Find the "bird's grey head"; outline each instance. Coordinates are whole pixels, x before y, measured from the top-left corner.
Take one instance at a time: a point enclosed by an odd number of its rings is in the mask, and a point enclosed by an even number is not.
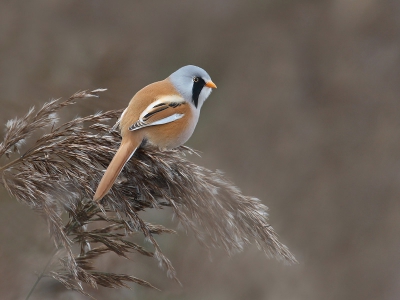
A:
[[[212,88],[216,88],[216,85],[212,82],[210,77],[206,71],[199,67],[191,65],[187,65],[179,69],[170,75],[169,78],[174,86],[187,102],[192,103],[196,108],[200,109],[206,99],[207,99],[211,92]]]

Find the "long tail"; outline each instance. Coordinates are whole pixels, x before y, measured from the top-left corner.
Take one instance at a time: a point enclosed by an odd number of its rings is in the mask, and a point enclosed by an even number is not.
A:
[[[140,146],[141,140],[128,139],[130,140],[122,140],[120,147],[116,153],[104,174],[98,186],[93,199],[95,201],[100,201],[109,191],[126,163],[131,157],[139,146]]]

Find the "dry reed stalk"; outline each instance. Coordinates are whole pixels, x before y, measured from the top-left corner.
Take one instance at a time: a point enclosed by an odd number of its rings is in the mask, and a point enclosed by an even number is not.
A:
[[[0,168],[3,185],[11,195],[37,212],[45,219],[58,252],[56,261],[52,263],[52,270],[46,273],[69,288],[85,294],[83,283],[95,287],[99,285],[112,288],[128,287],[127,283],[132,282],[154,288],[150,283],[132,276],[98,271],[93,266],[93,261],[104,254],[113,252],[125,258],[132,252],[155,258],[166,270],[168,275],[178,281],[174,268],[154,238],[155,234],[175,232],[160,225],[149,224],[138,216],[138,212],[148,208],[171,207],[180,223],[206,247],[222,247],[230,254],[242,250],[245,245],[254,242],[269,256],[291,263],[297,262],[286,246],[279,242],[276,234],[267,221],[267,207],[255,198],[245,196],[219,172],[214,172],[194,164],[186,159],[184,155],[195,151],[183,146],[168,152],[142,146],[127,164],[122,172],[118,181],[99,206],[91,200],[96,186],[120,143],[120,134],[105,123],[111,119],[117,119],[122,110],[115,110],[74,119],[57,127],[57,112],[63,107],[74,104],[77,100],[96,96],[105,89],[90,91],[77,92],[66,100],[51,100],[38,110],[32,108],[23,118],[16,118],[7,122],[4,140],[0,145],[0,155],[9,157],[18,152],[28,137],[45,127],[50,129],[38,139],[20,156]],[[129,240],[129,235],[140,232],[153,245],[152,252]],[[62,220],[62,214],[68,215],[68,223]],[[73,245],[78,245],[80,250],[74,252]]]

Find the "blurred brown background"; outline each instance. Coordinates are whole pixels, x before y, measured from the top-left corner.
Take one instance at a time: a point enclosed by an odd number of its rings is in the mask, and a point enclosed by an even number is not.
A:
[[[178,235],[159,238],[163,248],[174,264],[183,283],[183,288],[165,276],[153,260],[133,254],[132,261],[111,260],[102,262],[103,269],[125,272],[147,280],[164,290],[159,292],[133,285],[133,289],[92,291],[100,299],[361,299],[400,299],[400,2],[396,0],[297,0],[130,1],[78,0],[71,1],[51,0],[23,1],[0,0],[0,123],[24,114],[31,105],[40,105],[51,98],[67,97],[80,89],[109,88],[99,99],[89,99],[63,111],[65,119],[102,110],[123,108],[138,89],[151,82],[162,79],[183,65],[194,64],[205,68],[218,86],[205,105],[197,129],[188,144],[203,153],[201,158],[190,158],[211,169],[221,169],[247,194],[261,198],[270,209],[270,222],[301,263],[295,266],[287,266],[267,258],[254,247],[250,247],[243,253],[229,258],[220,250],[213,251],[210,260],[206,252],[190,235],[180,231]],[[44,221],[26,207],[9,198],[3,189],[0,207],[0,299],[24,299],[50,254],[52,248]],[[31,299],[84,299],[80,295],[65,289],[51,280],[42,280]],[[150,214],[145,218],[176,228],[168,210]]]

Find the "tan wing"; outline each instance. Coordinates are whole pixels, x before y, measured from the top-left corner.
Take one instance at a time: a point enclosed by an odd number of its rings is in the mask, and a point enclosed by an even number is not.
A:
[[[145,127],[164,124],[176,121],[184,116],[184,112],[187,105],[183,98],[179,98],[175,96],[166,96],[159,99],[148,106],[143,112],[140,116],[138,121],[131,125],[129,128],[130,131],[134,131]]]

